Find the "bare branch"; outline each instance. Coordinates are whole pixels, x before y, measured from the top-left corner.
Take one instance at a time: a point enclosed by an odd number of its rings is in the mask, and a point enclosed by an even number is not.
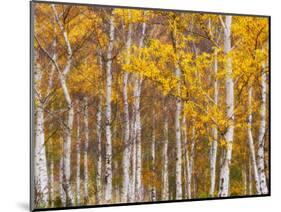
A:
[[[225,30],[227,29],[225,24],[223,20],[221,15],[219,15],[219,19],[222,25]]]
[[[35,34],[34,37],[39,47],[45,54],[50,60],[53,64],[58,72],[60,73],[60,69],[61,70],[58,64],[47,50],[43,47],[39,41],[39,40]]]

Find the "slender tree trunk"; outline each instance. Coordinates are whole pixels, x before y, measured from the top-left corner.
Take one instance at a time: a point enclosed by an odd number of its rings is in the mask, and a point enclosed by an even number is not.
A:
[[[72,102],[71,98],[66,82],[66,78],[71,69],[72,61],[72,50],[70,42],[68,38],[68,36],[63,24],[61,21],[54,4],[52,4],[52,9],[55,16],[56,21],[58,24],[63,36],[65,44],[66,44],[67,56],[66,64],[62,72],[59,69],[59,79],[67,105],[68,109],[67,121],[66,128],[65,132],[66,136],[63,147],[64,151],[63,160],[63,168],[64,172],[63,189],[65,190],[66,196],[66,205],[69,206],[73,205],[74,201],[72,191],[70,179],[71,173],[71,138],[73,125],[74,111]]]
[[[54,158],[53,154],[54,148],[53,140],[54,139],[50,138],[50,142],[51,150],[52,153],[50,157],[50,197],[50,206],[53,207],[54,207],[54,203],[55,199],[54,200],[55,195],[55,191],[54,186],[55,188],[54,181]],[[53,63],[52,65],[47,89],[47,97],[48,95],[48,98],[51,93],[53,88],[54,78],[54,74],[56,70],[56,69]],[[54,26],[53,24],[54,30],[54,39],[52,44],[53,52],[53,60],[55,61],[57,60],[56,45],[57,47],[56,35],[55,18],[54,20]],[[53,126],[52,122],[50,125],[50,128],[54,127]],[[53,109],[51,105],[51,110]]]
[[[41,100],[41,96],[40,88],[42,77],[42,73],[41,68],[37,60],[37,53],[35,53],[35,61],[36,63],[34,76],[36,93],[35,98],[35,102],[37,103],[36,107],[36,111],[35,144],[35,168],[34,166],[35,174],[35,187],[37,199],[36,198],[36,203],[42,205],[47,206],[49,199],[49,193],[48,184],[49,186],[48,177],[47,163],[46,154],[45,140],[44,125],[44,106]]]
[[[55,192],[54,187],[54,160],[53,155],[51,155],[50,160],[50,183],[49,181],[50,185],[50,198],[49,196],[50,202],[50,207],[54,207],[54,200],[55,194],[54,190]],[[51,138],[50,140],[50,144],[52,152],[53,152],[53,142]]]
[[[184,194],[185,198],[189,198],[188,181],[188,172],[190,172],[189,168],[190,164],[189,152],[188,148],[187,135],[186,120],[186,116],[184,115],[182,119],[182,137],[184,148],[183,146],[184,163],[185,161],[183,170],[184,178],[185,196]]]
[[[195,129],[193,126],[192,131],[192,137],[190,151],[190,156],[189,154],[188,147],[186,152],[187,168],[187,198],[190,199],[192,198],[191,187],[193,171],[193,167],[195,151]]]
[[[242,170],[242,174],[244,185],[244,195],[247,195],[247,170],[245,165],[244,168]]]
[[[188,147],[186,147],[185,152],[186,169],[185,170],[186,174],[185,172],[186,179],[184,180],[186,180],[185,185],[186,183],[185,188],[186,191],[184,192],[186,193],[185,195],[187,199],[190,199],[191,197],[191,178],[190,163],[190,159]]]
[[[258,172],[256,160],[255,147],[252,134],[252,87],[250,87],[248,93],[248,106],[249,110],[248,121],[248,126],[247,130],[248,136],[248,140],[249,150],[251,162],[252,163],[251,165],[253,170],[255,182],[256,189],[256,193],[259,194],[261,193],[260,188],[260,184]]]
[[[249,173],[248,178],[249,182],[248,185],[249,195],[252,195],[253,194],[252,189],[252,164],[251,159],[249,154]]]
[[[123,94],[124,114],[124,142],[123,140],[124,146],[124,151],[122,160],[123,172],[122,190],[121,197],[121,201],[123,202],[127,202],[128,200],[129,184],[129,165],[130,159],[129,154],[130,154],[129,150],[130,140],[130,119],[129,115],[128,94],[127,88],[128,84],[128,72],[124,72],[123,83]],[[130,56],[131,40],[132,26],[133,25],[129,24],[128,29],[128,35],[126,44],[127,54],[125,63],[128,64],[130,63]],[[129,20],[130,18],[130,12],[129,14]]]
[[[46,152],[45,145],[44,124],[44,115],[43,106],[40,102],[37,107],[36,112],[36,130],[35,157],[35,186],[38,198],[40,199],[38,200],[40,204],[47,205],[49,200],[48,195],[49,190],[48,187],[48,173],[47,169]]]
[[[232,60],[228,53],[231,51],[231,30],[232,16],[227,16],[225,17],[224,40],[224,51],[226,58],[226,65],[225,63],[226,75],[226,109],[228,124],[227,130],[225,134],[226,146],[226,153],[223,159],[220,175],[220,180],[219,197],[224,197],[229,196],[229,185],[230,167],[232,155],[232,147],[234,131],[234,85],[232,77]]]
[[[175,123],[176,147],[176,199],[182,199],[182,167],[181,140],[181,120],[182,102],[180,97],[177,97],[176,100],[176,106],[175,119]],[[177,66],[175,73],[178,78],[182,77],[181,76],[181,70]],[[180,83],[178,86],[178,90],[180,90]]]
[[[164,100],[164,138],[163,151],[162,155],[163,159],[163,182],[162,196],[162,200],[168,200],[169,198],[169,182],[168,163],[168,141],[169,143],[168,134],[169,136],[168,127],[168,114],[167,101]]]
[[[215,186],[216,178],[216,170],[217,152],[217,147],[218,131],[216,126],[214,126],[212,130],[213,136],[213,140],[211,144],[210,155],[210,193],[209,191],[210,197],[214,197]],[[214,88],[214,103],[216,107],[218,104],[219,93],[218,86],[217,73],[218,69],[217,52],[215,49],[214,56],[214,73],[215,77]]]
[[[266,95],[267,90],[266,83],[266,75],[265,68],[263,67],[261,79],[261,96],[260,115],[260,124],[258,140],[258,170],[260,181],[260,186],[261,192],[262,194],[266,194],[268,193],[268,189],[267,185],[265,172],[264,157],[265,157],[264,152],[264,148],[266,129]]]
[[[182,125],[182,132],[184,148],[184,153],[186,164],[185,163],[186,167],[185,172],[186,180],[185,185],[186,183],[185,190],[186,188],[185,194],[186,192],[186,198],[190,199],[192,198],[191,191],[192,176],[193,172],[193,168],[195,149],[195,128],[192,128],[192,136],[191,140],[190,153],[189,151],[187,141],[187,135],[186,122],[186,118],[187,117],[183,116]]]
[[[133,126],[132,134],[133,138],[132,136],[131,147],[131,166],[132,166],[130,183],[129,190],[130,190],[129,193],[130,194],[129,198],[129,202],[135,202],[135,193],[136,171],[136,128],[135,126],[136,122],[134,122],[132,128]],[[133,116],[135,116],[134,121],[136,117],[135,110],[133,110]]]
[[[109,29],[109,41],[107,54],[106,71],[106,109],[105,113],[106,125],[105,129],[106,133],[106,144],[105,175],[105,199],[106,203],[110,203],[112,198],[112,144],[111,123],[111,106],[112,84],[112,54],[114,38],[115,29],[114,26],[114,16],[113,11],[110,18]]]
[[[135,188],[136,170],[136,130],[135,123],[136,125],[135,118],[136,120],[135,103],[135,89],[134,92],[134,104],[132,110],[132,114],[130,128],[131,129],[130,136],[130,154],[131,168],[131,172],[129,190],[129,202],[134,202],[135,200]]]
[[[143,197],[142,192],[142,184],[141,180],[142,172],[142,163],[141,138],[141,121],[140,106],[141,90],[142,82],[142,78],[139,76],[137,76],[135,88],[135,113],[136,117],[135,118],[135,125],[136,131],[135,129],[136,137],[136,183],[135,187],[136,197],[136,201],[141,201]],[[144,40],[146,32],[146,22],[142,23],[142,28],[141,37],[139,43],[139,48],[143,48],[144,44]]]
[[[59,168],[59,185],[60,185],[59,189],[61,204],[62,206],[66,206],[66,197],[65,192],[63,186],[63,180],[64,182],[63,178],[64,172],[63,157],[64,153],[63,155],[63,144],[64,142],[62,138],[61,144],[62,148],[60,149],[62,149],[60,161]]]
[[[155,181],[156,177],[155,160],[155,146],[156,136],[155,132],[156,128],[155,117],[155,111],[153,107],[152,114],[152,132],[151,149],[151,169],[153,178],[152,183],[153,181],[151,188],[151,201],[156,201],[156,192]]]
[[[99,95],[98,105],[97,109],[96,120],[97,120],[96,127],[97,145],[97,164],[96,183],[96,200],[97,204],[99,204],[101,203],[102,195],[102,187],[101,180],[102,164],[101,145],[101,123],[102,119],[101,115],[102,111],[102,97],[100,93]]]
[[[73,125],[74,111],[71,99],[67,88],[65,79],[63,74],[60,75],[60,80],[68,107],[68,111],[67,124],[65,132],[66,136],[63,146],[64,151],[63,154],[63,168],[64,174],[63,179],[64,177],[63,183],[63,187],[65,191],[66,195],[66,202],[67,206],[73,205],[73,197],[70,179],[71,173],[71,138]]]
[[[84,111],[83,115],[84,121],[84,130],[85,136],[83,156],[84,164],[84,192],[83,190],[84,201],[85,205],[88,201],[88,154],[89,138],[89,134],[88,117],[88,98],[86,97],[84,97]]]
[[[77,205],[80,205],[80,173],[80,157],[81,159],[80,152],[80,113],[79,115],[80,111],[79,109],[77,111],[77,128],[76,151],[76,183],[76,189]],[[78,109],[79,107],[79,101],[77,101],[77,107]]]

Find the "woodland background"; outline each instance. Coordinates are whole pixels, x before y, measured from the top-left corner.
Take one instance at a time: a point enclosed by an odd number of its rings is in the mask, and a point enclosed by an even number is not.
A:
[[[34,55],[35,123],[35,163],[36,207],[51,207],[87,204],[94,204],[198,198],[218,196],[236,196],[268,193],[268,18],[154,11],[100,8],[40,4],[36,3],[34,7],[35,18]]]

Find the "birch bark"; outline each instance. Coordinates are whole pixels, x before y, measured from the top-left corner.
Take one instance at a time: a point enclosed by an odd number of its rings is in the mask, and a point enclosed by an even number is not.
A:
[[[124,146],[124,151],[122,160],[123,170],[123,177],[122,186],[121,201],[123,202],[127,202],[128,200],[129,184],[129,157],[130,133],[130,120],[129,115],[128,94],[127,88],[128,84],[128,72],[125,72],[123,78],[123,94],[124,114],[124,142],[123,140]],[[130,63],[130,56],[131,40],[132,26],[133,25],[129,24],[128,29],[128,33],[126,45],[127,54],[125,63],[128,64]],[[130,11],[129,13],[129,20],[130,18]]]
[[[44,106],[41,100],[41,94],[40,90],[41,90],[42,71],[40,66],[38,62],[38,55],[35,51],[35,66],[34,71],[35,71],[34,75],[36,95],[35,94],[36,110],[36,115],[35,138],[35,165],[34,169],[35,183],[36,196],[37,196],[36,202],[41,205],[47,206],[49,198],[49,191],[48,186],[49,184],[48,179],[48,175],[46,155],[45,141],[44,124]]]
[[[63,163],[63,141],[62,139],[61,144],[62,148],[60,149],[62,149],[60,161],[59,168],[59,191],[61,203],[62,206],[66,206],[66,197],[65,192],[63,188],[63,179],[64,181],[63,176],[64,174],[63,173],[64,171],[63,166],[64,168]]]
[[[76,191],[77,205],[80,205],[80,173],[80,157],[81,159],[80,150],[80,142],[80,117],[79,113],[80,111],[78,108],[77,119],[77,128],[76,149]],[[79,107],[79,101],[77,101],[77,107]]]
[[[182,109],[182,102],[179,96],[176,99],[176,106],[175,119],[175,123],[176,147],[176,199],[181,199],[182,197],[182,167],[181,140],[181,122],[180,118]],[[181,71],[178,66],[175,72],[177,78],[178,76],[179,80],[181,76]],[[180,90],[180,85],[178,85],[178,90]]]
[[[102,199],[102,187],[101,180],[102,164],[101,145],[101,127],[102,115],[101,117],[102,109],[102,97],[100,93],[99,95],[98,104],[96,118],[97,121],[96,126],[97,150],[97,164],[96,183],[96,198],[97,204],[100,204]]]
[[[252,134],[252,87],[250,87],[248,91],[248,107],[249,111],[248,120],[248,126],[247,130],[248,136],[248,142],[250,155],[251,163],[252,163],[251,166],[253,170],[255,182],[256,189],[256,193],[259,194],[261,193],[260,188],[260,183],[257,166],[256,159],[255,147]]]
[[[188,176],[190,173],[190,162],[188,146],[187,137],[186,120],[186,116],[183,116],[182,121],[182,132],[183,148],[183,152],[185,163],[183,162],[184,166],[185,165],[183,169],[184,179],[185,185],[184,183],[185,191],[185,198],[189,198],[190,196],[190,188],[188,182]]]
[[[106,203],[110,203],[112,198],[112,144],[111,123],[111,107],[112,85],[112,56],[114,37],[115,30],[114,23],[114,14],[113,11],[110,17],[109,28],[109,40],[107,53],[106,70],[106,109],[105,113],[106,125],[105,129],[106,133],[106,144],[105,175],[105,201]]]
[[[50,192],[50,198],[49,196],[50,202],[50,207],[54,207],[54,201],[55,193],[54,186],[55,188],[54,181],[55,183],[54,178],[54,160],[53,156],[51,156],[50,167],[50,190],[49,194]],[[50,140],[50,145],[53,153],[53,142],[51,138]]]
[[[266,180],[265,169],[264,160],[265,154],[264,156],[264,151],[266,128],[266,95],[267,90],[266,79],[266,74],[264,64],[263,67],[261,78],[261,96],[260,115],[260,124],[258,140],[258,170],[260,181],[260,186],[261,192],[262,194],[266,194],[268,193],[268,189]]]
[[[192,137],[190,151],[190,156],[187,148],[186,158],[187,156],[187,185],[188,199],[190,199],[192,198],[191,187],[193,171],[193,167],[195,151],[195,129],[193,126],[192,131]]]
[[[162,196],[162,200],[168,200],[169,198],[169,184],[168,161],[168,144],[169,140],[168,135],[169,137],[168,126],[168,114],[167,101],[164,100],[164,127],[163,125],[164,131],[164,140],[162,158],[163,156],[163,183]]]
[[[155,132],[156,134],[155,129],[156,125],[155,120],[155,111],[153,108],[152,117],[152,132],[151,149],[151,169],[153,177],[153,183],[151,187],[151,201],[156,201],[156,194],[155,181],[156,177],[155,160],[155,143],[156,137]]]
[[[70,179],[71,173],[71,139],[73,124],[74,115],[74,111],[72,102],[71,98],[66,82],[66,78],[68,74],[71,69],[72,61],[72,50],[70,42],[68,38],[68,36],[63,24],[60,19],[55,6],[56,5],[52,4],[52,8],[57,24],[58,24],[64,39],[67,49],[66,48],[67,54],[66,63],[64,68],[63,71],[58,70],[59,74],[59,79],[67,105],[68,109],[66,128],[65,132],[66,136],[63,146],[64,151],[63,152],[63,168],[64,174],[63,179],[64,177],[63,184],[63,189],[65,190],[66,196],[66,205],[69,206],[73,205],[74,201],[73,196]],[[57,61],[55,61],[56,63],[57,65]]]
[[[50,159],[50,206],[53,207],[54,207],[54,203],[55,199],[54,200],[55,194],[55,187],[54,182],[55,184],[54,177],[54,158],[53,154],[51,154]],[[54,82],[54,74],[56,69],[54,65],[55,64],[52,64],[47,90],[47,98],[48,96],[49,98],[52,91]],[[57,45],[56,35],[55,18],[54,19],[54,26],[53,24],[54,30],[54,39],[52,44],[53,52],[53,60],[56,61],[57,59],[57,55],[56,51]],[[53,152],[54,151],[53,140],[51,137],[50,140],[51,152]],[[50,127],[53,127],[53,125],[51,122]],[[52,106],[51,109],[53,109]]]
[[[141,201],[143,197],[142,192],[142,184],[141,180],[142,172],[142,161],[141,138],[141,121],[140,104],[141,92],[142,82],[142,78],[139,76],[137,76],[135,87],[135,103],[134,101],[135,107],[135,111],[136,115],[135,119],[136,147],[136,183],[135,187],[136,197],[136,201]],[[145,22],[142,23],[142,28],[141,35],[139,43],[139,48],[143,48],[144,44],[144,40],[146,32],[146,26],[147,26]]]
[[[83,154],[84,166],[84,187],[83,193],[84,201],[85,205],[88,201],[88,154],[89,138],[89,134],[88,117],[88,98],[86,97],[84,97],[84,111],[83,115],[84,121],[84,131],[85,135],[84,148]]]
[[[213,136],[213,140],[211,144],[210,155],[210,191],[209,193],[211,197],[214,197],[215,186],[216,178],[216,170],[217,152],[217,147],[218,131],[216,126],[214,126],[212,130]],[[214,56],[214,68],[213,66],[215,78],[214,85],[214,103],[216,107],[218,104],[219,93],[218,86],[217,73],[218,69],[217,52],[215,49]]]
[[[67,124],[66,133],[65,131],[66,137],[63,146],[64,151],[63,154],[63,168],[64,174],[63,179],[64,177],[63,183],[63,187],[65,191],[66,195],[66,204],[68,205],[72,205],[73,203],[73,197],[71,185],[70,181],[71,171],[71,137],[73,125],[74,111],[71,99],[67,88],[65,79],[63,75],[60,75],[60,80],[63,90],[68,106],[68,111]]]
[[[220,180],[219,197],[224,197],[229,196],[229,179],[230,167],[232,155],[232,148],[234,129],[234,85],[232,75],[232,60],[229,54],[231,50],[231,34],[232,16],[225,16],[224,37],[224,52],[226,56],[226,61],[225,65],[226,73],[226,77],[225,81],[226,85],[226,109],[228,124],[227,130],[225,134],[226,146],[226,151],[224,159],[223,157],[222,165],[220,173]]]

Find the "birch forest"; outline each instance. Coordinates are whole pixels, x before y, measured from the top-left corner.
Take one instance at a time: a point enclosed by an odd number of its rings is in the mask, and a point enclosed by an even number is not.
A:
[[[33,203],[35,208],[45,208],[161,201],[232,197],[269,194],[269,54],[269,17],[247,16],[156,10],[130,9],[85,5],[38,3],[32,2],[32,29],[33,124],[34,125],[32,151],[34,178],[34,198]]]

